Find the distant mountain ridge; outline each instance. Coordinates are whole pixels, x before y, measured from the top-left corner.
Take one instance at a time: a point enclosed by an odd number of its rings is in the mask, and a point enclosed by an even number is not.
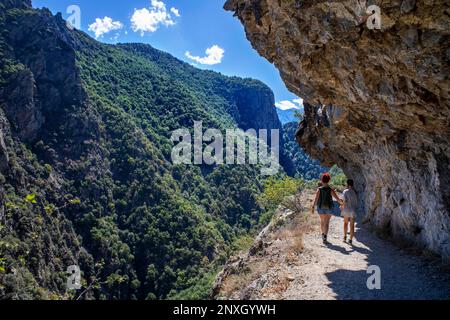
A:
[[[280,122],[284,125],[290,122],[299,122],[299,120],[295,115],[296,112],[301,110],[294,109],[282,110],[278,108],[276,109]]]
[[[319,161],[311,158],[296,142],[296,141],[291,138],[295,136],[299,127],[298,122],[288,122],[283,127],[283,139],[284,143],[283,148],[284,156],[292,160],[293,166],[292,170],[294,176],[302,178],[306,180],[315,180],[320,178],[321,174],[329,171],[329,168],[323,167]]]
[[[282,129],[275,110],[273,92],[260,81],[224,76],[216,72],[199,70],[147,45],[133,44],[109,45],[97,42],[82,32],[69,30],[60,14],[53,16],[49,10],[32,10],[30,1],[9,0],[0,4],[0,249],[1,256],[0,298],[19,299],[33,299],[68,298],[65,287],[68,265],[80,265],[84,281],[93,287],[83,298],[110,299],[162,299],[172,297],[207,298],[217,268],[225,261],[239,238],[258,226],[263,209],[256,201],[264,180],[257,166],[195,166],[173,165],[170,160],[173,144],[170,139],[172,131],[183,127],[192,129],[194,121],[202,120],[205,128],[251,128]]]

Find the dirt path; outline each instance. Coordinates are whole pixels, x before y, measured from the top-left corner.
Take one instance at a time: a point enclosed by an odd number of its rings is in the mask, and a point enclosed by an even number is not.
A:
[[[440,299],[445,298],[450,299],[450,283],[448,277],[434,265],[422,258],[405,253],[390,243],[382,240],[365,230],[358,229],[356,238],[352,246],[342,242],[342,218],[334,217],[331,223],[328,245],[324,245],[316,233],[308,234],[305,238],[305,249],[309,251],[308,262],[292,269],[293,274],[301,275],[294,280],[282,296],[287,299]],[[381,290],[369,290],[366,283],[369,276],[367,270],[370,265],[379,265],[381,272]]]
[[[365,229],[357,228],[353,246],[343,243],[342,218],[334,216],[331,222],[328,246],[322,243],[316,217],[312,216],[310,220],[311,227],[305,233],[303,239],[303,248],[299,251],[298,236],[299,217],[288,218],[285,224],[265,230],[247,255],[242,255],[225,270],[220,286],[220,297],[232,299],[302,299],[308,300],[355,299],[450,299],[450,275],[434,260],[407,253],[387,241],[382,240]],[[371,290],[367,289],[367,268],[373,265],[379,266],[381,271],[381,290]],[[311,197],[303,197],[306,208],[310,207]],[[287,211],[284,216],[290,216]]]

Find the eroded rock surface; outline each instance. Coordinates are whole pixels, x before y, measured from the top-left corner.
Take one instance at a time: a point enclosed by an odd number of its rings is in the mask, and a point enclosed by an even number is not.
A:
[[[4,137],[3,128],[5,122],[3,118],[1,116],[0,119],[0,174],[8,168],[9,157]]]
[[[278,68],[288,88],[306,100],[306,115],[296,140],[311,154],[327,164],[336,163],[351,177],[357,181],[357,187],[363,198],[364,219],[387,234],[408,240],[437,252],[449,259],[450,253],[450,155],[449,50],[449,5],[444,1],[370,1],[228,0],[225,5],[226,10],[234,11],[244,25],[247,36],[256,50]],[[381,8],[381,30],[370,30],[366,24],[366,8],[374,3]]]

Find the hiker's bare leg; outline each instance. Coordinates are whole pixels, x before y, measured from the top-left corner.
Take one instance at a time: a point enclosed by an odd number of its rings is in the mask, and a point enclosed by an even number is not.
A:
[[[325,214],[325,233],[327,236],[329,231],[329,227],[331,216],[331,214],[327,214],[326,216]]]
[[[325,219],[326,221],[325,215],[321,214],[319,215],[320,217],[321,228],[322,234],[326,234],[325,230],[326,230],[325,226],[326,224]]]
[[[346,238],[348,229],[349,218],[348,217],[344,217],[344,239]]]
[[[350,225],[350,240],[352,240],[354,236],[355,230],[355,218],[351,218]]]

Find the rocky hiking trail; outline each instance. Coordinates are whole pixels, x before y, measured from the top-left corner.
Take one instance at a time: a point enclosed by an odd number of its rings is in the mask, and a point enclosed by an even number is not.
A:
[[[286,299],[290,300],[381,299],[450,299],[450,276],[448,268],[443,266],[435,257],[424,254],[414,254],[405,249],[401,249],[389,241],[381,239],[361,225],[357,225],[356,236],[352,246],[342,241],[342,230],[343,218],[333,217],[330,225],[329,244],[323,244],[320,235],[320,224],[317,216],[309,213],[312,202],[312,191],[311,194],[298,196],[304,208],[303,212],[296,214],[287,209],[279,211],[271,224],[262,231],[249,251],[231,259],[216,281],[214,295],[216,299]],[[370,275],[366,271],[370,265],[378,265],[381,270],[381,290],[371,290],[367,289],[367,280]]]

